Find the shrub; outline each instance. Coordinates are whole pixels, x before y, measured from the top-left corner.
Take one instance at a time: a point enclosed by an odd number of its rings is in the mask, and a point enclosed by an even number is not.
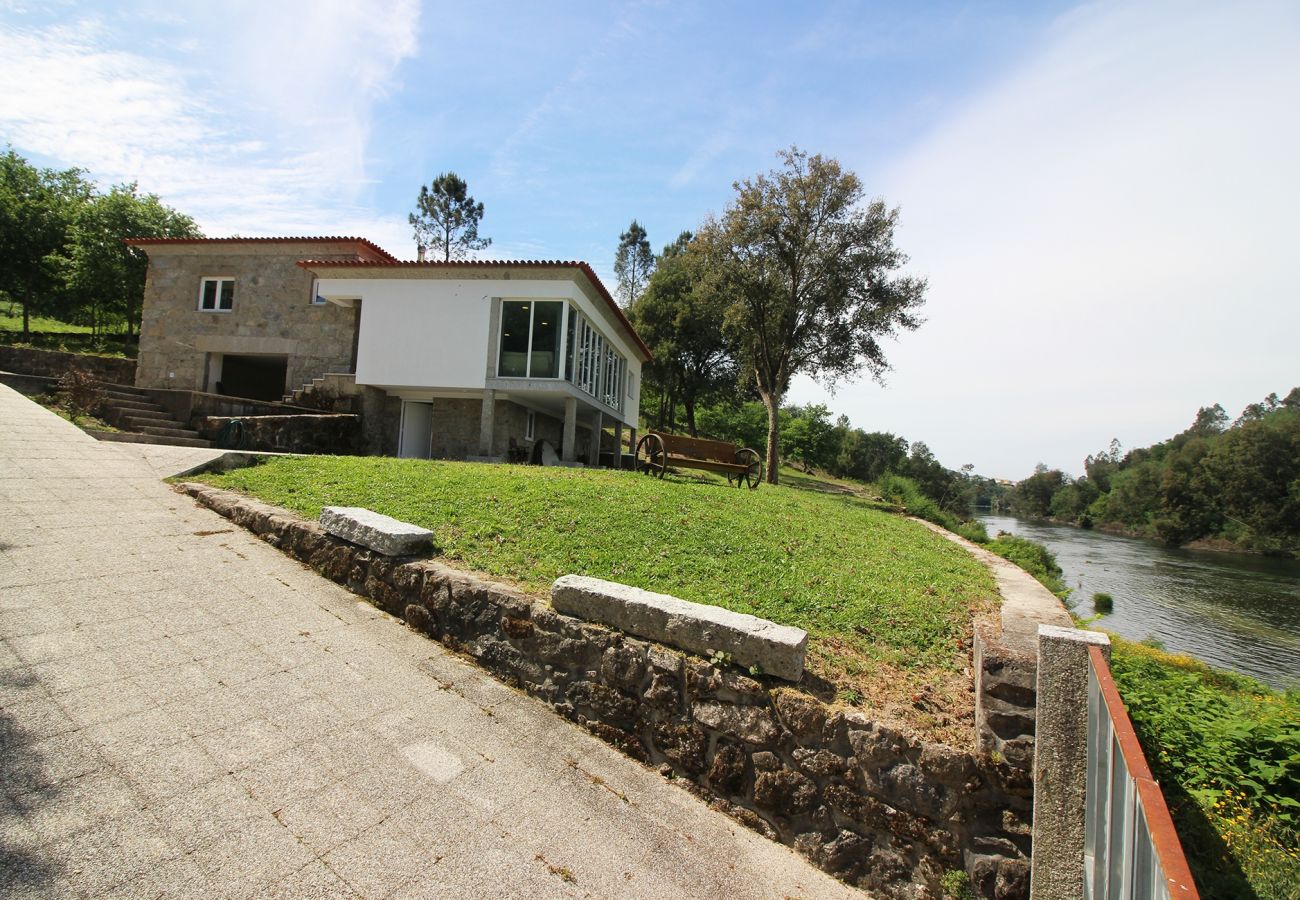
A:
[[[1113,597],[1108,593],[1102,592],[1098,592],[1093,595],[1092,601],[1093,603],[1093,608],[1096,613],[1103,615],[1108,615],[1113,612],[1114,606]]]
[[[1171,654],[1112,636],[1112,672],[1156,779],[1160,781],[1203,896],[1295,897],[1300,880],[1300,717],[1300,693],[1281,694],[1247,677],[1215,669],[1189,657]],[[1249,891],[1238,882],[1242,875],[1249,883]]]
[[[58,385],[62,404],[71,416],[87,415],[96,416],[106,401],[103,391],[90,373],[77,367],[71,367],[59,380]]]

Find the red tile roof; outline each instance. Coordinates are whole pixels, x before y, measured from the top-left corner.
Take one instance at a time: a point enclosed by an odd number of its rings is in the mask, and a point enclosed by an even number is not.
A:
[[[642,353],[646,362],[653,358],[651,351],[637,333],[619,306],[588,263],[581,261],[544,260],[472,260],[450,261],[398,261],[390,258],[386,260],[300,260],[297,265],[313,270],[331,268],[386,268],[414,268],[435,269],[458,268],[576,268],[586,276]]]
[[[131,246],[143,246],[163,244],[201,244],[224,243],[234,244],[249,243],[353,243],[365,248],[378,256],[380,261],[397,262],[396,258],[379,246],[364,238],[347,236],[280,236],[276,237],[184,238],[128,238],[125,242]]]

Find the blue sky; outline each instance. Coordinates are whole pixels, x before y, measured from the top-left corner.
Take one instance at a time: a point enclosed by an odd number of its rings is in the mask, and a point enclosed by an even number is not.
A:
[[[1234,414],[1245,404],[1300,382],[1300,304],[1293,270],[1300,203],[1300,11],[1289,3],[950,3],[446,4],[399,2],[11,2],[0,4],[0,137],[41,165],[80,165],[105,184],[133,180],[196,218],[209,235],[356,233],[403,257],[415,254],[406,220],[419,186],[448,168],[462,174],[488,210],[481,231],[495,240],[485,257],[586,259],[610,282],[616,238],[634,216],[646,225],[656,249],[729,201],[732,182],[773,166],[775,150],[792,144],[838,158],[903,213],[899,242],[931,284],[926,326],[893,345],[887,388],[868,381],[840,385],[834,395],[804,378],[791,399],[824,401],[860,426],[923,439],[949,467],[971,462],[984,474],[1022,478],[1038,460],[1078,473],[1083,457],[1117,437],[1128,447],[1148,444],[1187,426],[1199,405],[1221,402]]]

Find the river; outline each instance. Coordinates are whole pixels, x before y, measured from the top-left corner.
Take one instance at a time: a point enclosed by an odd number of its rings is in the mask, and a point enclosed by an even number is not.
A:
[[[1212,665],[1248,674],[1278,688],[1300,683],[1300,560],[1280,560],[1249,555],[1172,549],[1150,541],[1109,535],[1096,531],[996,515],[980,515],[991,537],[1002,531],[1042,543],[1052,551],[1063,571],[1077,615],[1092,615],[1092,594],[1102,592],[1113,596],[1115,610],[1093,625],[1136,641],[1155,636],[1170,651],[1190,654]]]

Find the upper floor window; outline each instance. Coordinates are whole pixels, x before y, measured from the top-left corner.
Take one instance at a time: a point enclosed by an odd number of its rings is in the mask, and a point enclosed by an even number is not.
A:
[[[498,370],[498,377],[558,378],[562,326],[563,304],[555,301],[529,301],[505,300],[502,304],[500,352]]]
[[[233,310],[234,287],[236,281],[232,278],[204,277],[201,282],[199,305],[199,311],[211,311],[224,312]]]

